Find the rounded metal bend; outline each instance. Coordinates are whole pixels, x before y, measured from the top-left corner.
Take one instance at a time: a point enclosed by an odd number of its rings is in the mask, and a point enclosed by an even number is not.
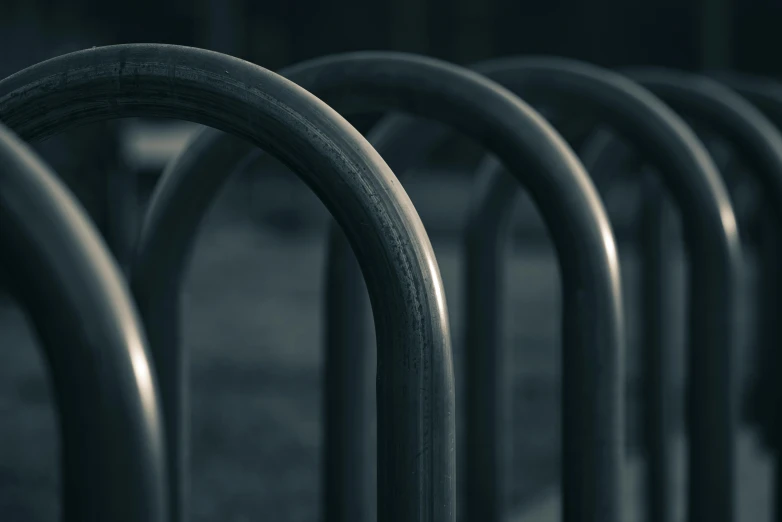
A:
[[[322,200],[345,232],[358,258],[373,301],[380,356],[378,383],[380,401],[378,414],[385,431],[380,449],[381,505],[379,520],[434,521],[453,520],[454,415],[453,370],[448,322],[440,275],[428,237],[409,199],[377,152],[340,116],[315,97],[289,81],[254,64],[213,52],[171,45],[138,44],[103,47],[69,54],[30,67],[0,82],[0,118],[28,139],[51,135],[83,123],[116,117],[143,116],[185,119],[219,128],[263,147],[296,171]],[[183,514],[181,482],[186,444],[183,411],[184,364],[169,326],[177,322],[175,302],[189,248],[214,186],[227,175],[220,171],[210,174],[219,180],[187,177],[157,196],[158,204],[147,217],[146,230],[132,273],[132,287],[148,331],[161,382],[171,456],[174,521]]]
[[[64,520],[136,522],[165,522],[167,518],[167,484],[163,422],[155,376],[147,349],[147,342],[129,292],[119,270],[95,228],[72,195],[30,148],[0,123],[0,257],[14,295],[26,311],[41,342],[52,377],[61,433],[62,515]]]
[[[500,156],[530,192],[543,213],[560,254],[565,292],[565,324],[569,332],[565,357],[583,385],[578,406],[583,412],[573,426],[581,435],[570,457],[579,485],[571,499],[587,520],[616,520],[622,441],[622,397],[624,333],[619,273],[613,236],[600,202],[578,160],[564,142],[537,113],[500,86],[468,70],[436,60],[401,53],[365,52],[333,56],[300,64],[281,72],[342,112],[351,114],[384,110],[402,111],[440,121],[475,139]],[[354,370],[365,357],[361,322],[356,320],[360,275],[349,266],[351,253],[338,234],[331,234],[327,307],[327,396],[353,398],[353,402],[330,400],[327,412],[326,453],[328,457],[325,480],[327,520],[361,520],[362,489],[367,488],[366,474],[349,466],[367,445],[366,400],[361,394],[364,376]],[[475,515],[482,520],[496,518],[503,507],[500,501],[481,505]],[[501,492],[489,481],[472,494],[497,500]],[[387,423],[379,422],[380,448],[384,448]],[[217,141],[230,139],[213,132],[211,149],[218,150]],[[375,146],[385,154],[387,143],[378,137]],[[399,148],[404,154],[412,153],[413,143]],[[380,476],[379,494],[388,487]],[[490,443],[483,450],[493,451]]]
[[[341,111],[353,113],[360,111],[396,110],[443,123],[483,144],[502,159],[521,184],[529,190],[551,232],[558,252],[563,278],[566,338],[565,359],[581,385],[578,405],[568,402],[582,412],[570,426],[581,435],[568,457],[577,486],[568,497],[581,514],[581,520],[614,520],[618,515],[619,469],[622,451],[622,397],[624,334],[619,272],[613,236],[604,210],[578,161],[567,145],[535,111],[498,85],[470,71],[440,61],[397,53],[355,53],[316,60],[289,69],[284,73]],[[499,480],[467,465],[465,498],[468,518],[490,520],[499,519],[505,506]],[[479,445],[486,456],[498,450],[492,441],[483,439],[466,442],[468,449]],[[373,132],[370,139],[383,155],[386,143]],[[332,294],[331,306],[346,302],[339,294]],[[331,257],[339,256],[340,246],[332,242]],[[481,425],[478,419],[470,419],[467,429]],[[351,309],[344,309],[342,317],[352,317]]]
[[[719,83],[706,77],[683,72],[654,68],[639,68],[627,71],[630,77],[648,89],[683,117],[725,138],[759,181],[774,209],[782,209],[782,137],[771,121],[741,96]],[[585,148],[585,157],[594,179],[600,179],[598,186],[608,184],[618,171],[606,168],[607,164],[616,162],[621,157],[627,157],[630,151],[623,146],[606,130],[595,134]],[[779,284],[778,269],[770,259],[777,258],[775,242],[766,241],[760,246],[762,253],[763,287],[772,289],[762,300],[761,314],[768,315],[779,309],[777,301]],[[644,315],[643,337],[645,341],[655,339],[659,342],[645,346],[645,352],[663,352],[666,335],[660,336],[658,332],[667,327],[663,317],[668,298],[660,296],[650,301],[663,309],[647,311]],[[660,263],[642,258],[644,278],[649,280],[644,293],[670,293],[666,284],[669,259]],[[663,231],[663,206],[648,200],[650,196],[646,194],[645,221],[658,230],[650,231],[652,241],[656,243]],[[698,418],[713,398],[692,389],[690,395],[689,418],[695,427],[704,424]],[[657,433],[664,423],[663,419],[654,417],[658,407],[644,411],[646,430]],[[646,368],[653,373],[646,378],[662,387],[669,384],[658,368]],[[776,328],[772,325],[771,316],[761,322],[762,337],[769,341]],[[776,211],[774,221],[774,235],[778,237],[782,224],[782,214]],[[667,487],[668,477],[656,472],[657,488]],[[648,455],[651,467],[664,466],[658,455]],[[671,247],[664,245],[657,245],[649,249],[648,256],[656,256],[655,250]],[[666,390],[651,390],[653,396],[662,397]],[[662,363],[664,359],[657,359],[650,353],[650,360]],[[738,399],[734,391],[733,399]]]
[[[779,223],[782,218],[782,207],[779,202],[777,191],[764,182],[764,201],[767,205],[762,215],[761,230],[758,247],[760,288],[767,290],[757,294],[758,326],[756,341],[758,352],[754,365],[756,369],[755,377],[743,401],[743,419],[758,428],[765,444],[777,454],[777,478],[780,471],[779,457],[782,446],[782,418],[779,414],[777,406],[782,398],[782,387],[778,385],[781,362],[779,349],[782,338],[782,328],[779,321],[779,315],[782,310],[782,279],[779,268],[782,258],[782,236]],[[712,74],[712,76],[748,100],[761,111],[778,129],[782,129],[782,86],[777,80],[733,73]],[[775,513],[782,513],[782,493],[776,495]],[[782,480],[776,478],[779,489]]]
[[[474,69],[528,99],[551,110],[552,121],[559,124],[575,117],[591,117],[616,129],[648,157],[654,158],[666,185],[682,212],[692,265],[690,312],[690,341],[696,368],[693,385],[698,389],[698,397],[707,397],[709,405],[692,431],[689,520],[730,520],[733,515],[733,444],[735,427],[731,359],[736,341],[736,323],[735,304],[737,277],[741,262],[740,245],[734,214],[719,174],[707,152],[694,134],[678,116],[647,90],[619,74],[573,60],[542,57],[497,59],[477,65]],[[443,138],[443,130],[429,126],[418,126],[400,118],[387,118],[376,131],[388,143],[399,139],[416,142],[419,150],[426,150]],[[573,453],[581,434],[569,426],[572,410],[566,407],[563,411],[563,442],[565,455]],[[568,380],[572,369],[565,365],[563,400],[577,405],[580,391],[576,379]],[[563,464],[563,493],[567,498],[569,489],[576,487],[566,460]],[[581,516],[564,501],[565,519]],[[400,173],[406,165],[386,155],[386,159]],[[494,207],[491,212],[496,215],[501,211]],[[478,393],[472,386],[469,393]],[[485,242],[481,248],[491,248]]]
[[[657,68],[638,68],[627,71],[628,76],[650,91],[685,119],[700,124],[722,136],[735,146],[737,152],[757,176],[765,191],[780,206],[782,202],[782,137],[772,122],[741,95],[707,77],[684,72]],[[599,167],[596,159],[604,154],[612,155],[612,150],[591,151],[595,167]],[[600,140],[601,148],[610,147],[608,142]]]

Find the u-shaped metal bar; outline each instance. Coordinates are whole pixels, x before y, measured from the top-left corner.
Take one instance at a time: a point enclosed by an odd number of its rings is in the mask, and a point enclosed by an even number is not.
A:
[[[577,494],[570,500],[578,504],[579,520],[619,520],[617,492],[620,488],[619,471],[622,453],[622,398],[624,335],[619,273],[613,235],[601,204],[582,176],[581,166],[568,147],[532,109],[495,84],[463,68],[420,57],[387,53],[357,53],[338,58],[325,58],[295,67],[296,72],[287,74],[341,111],[398,110],[442,122],[473,138],[499,156],[520,183],[529,190],[553,236],[563,280],[563,322],[567,331],[563,358],[581,387],[581,414],[568,425],[581,434],[571,470],[578,481]],[[490,520],[503,505],[497,499],[496,477],[482,477],[488,480],[465,492],[466,496],[488,495],[495,500],[466,511],[469,520]],[[350,304],[339,295],[332,295],[331,307]],[[355,310],[346,307],[340,312],[343,318],[355,317]],[[332,243],[330,256],[340,256],[339,250],[346,247]],[[373,140],[373,145],[383,154],[383,142]],[[467,468],[466,479],[478,471]],[[488,444],[485,451],[498,449]]]
[[[383,430],[379,452],[379,472],[384,488],[379,491],[379,521],[454,521],[454,383],[448,319],[440,275],[428,237],[410,201],[386,164],[358,132],[324,103],[291,82],[256,65],[218,53],[178,46],[142,44],[103,47],[69,54],[35,65],[0,82],[0,117],[27,139],[45,137],[89,121],[130,116],[150,116],[186,119],[218,128],[258,144],[293,168],[316,193],[342,227],[357,256],[371,296],[378,338],[378,370],[379,417]],[[210,179],[188,177],[166,187],[180,190],[157,192],[157,211],[147,216],[145,237],[132,272],[132,288],[146,326],[161,381],[173,470],[174,520],[182,515],[184,495],[181,490],[186,439],[180,401],[184,396],[184,364],[175,329],[177,295],[189,247],[208,204],[226,173],[217,171]]]
[[[684,118],[697,123],[727,139],[758,181],[773,209],[782,209],[782,135],[762,113],[738,94],[709,78],[677,71],[643,68],[629,71],[630,77],[651,91]],[[666,420],[660,417],[665,408],[653,402],[644,412],[645,431],[653,433],[656,448],[646,448],[650,469],[649,486],[653,501],[648,504],[654,520],[662,520],[654,509],[659,507],[663,488],[667,488],[670,479],[662,468],[664,454],[668,453],[666,440],[672,434],[665,432]],[[653,365],[644,369],[647,378],[662,388],[668,383],[659,365],[666,358],[658,359],[651,354],[665,352],[667,348],[662,342],[654,345],[648,344],[643,347]],[[655,288],[664,293],[670,291],[669,282],[663,273],[667,268],[663,263],[656,263],[642,270],[643,277],[649,279],[645,286],[647,292]],[[657,232],[652,231],[648,238],[653,241],[662,234],[663,205],[652,203],[645,207],[646,219]],[[643,338],[667,327],[660,320],[664,314],[664,310],[653,310],[651,314],[643,314]],[[612,155],[615,149],[610,141],[598,138],[599,148],[588,152],[597,169],[605,157]],[[772,275],[770,280],[760,283],[764,293],[774,293],[778,287],[778,277]],[[698,410],[708,407],[708,403],[691,402],[689,406],[691,415],[699,415]],[[776,211],[774,227],[777,237],[782,229],[782,214]],[[652,397],[663,397],[664,389],[650,390]],[[761,258],[767,258],[770,252],[761,252]],[[656,306],[665,305],[661,300],[655,299]],[[598,171],[590,169],[595,176],[602,177]],[[761,249],[770,247],[767,243],[760,245]],[[657,341],[663,341],[664,337],[656,336]],[[667,249],[666,245],[655,245]]]
[[[778,377],[782,362],[780,347],[782,340],[782,324],[779,319],[782,308],[782,275],[779,270],[782,259],[782,237],[778,225],[782,208],[767,198],[768,210],[764,216],[763,227],[759,245],[760,263],[758,280],[762,282],[766,291],[757,294],[759,320],[758,343],[759,351],[755,364],[758,369],[752,389],[746,397],[746,415],[753,423],[757,423],[765,443],[775,455],[774,486],[774,508],[773,520],[782,521],[782,417],[778,413],[777,405],[782,401],[782,389]],[[777,129],[782,129],[782,84],[774,80],[735,73],[727,74],[715,74],[714,77],[743,96],[764,113],[766,117],[774,123]]]
[[[682,210],[692,266],[690,313],[691,324],[690,337],[694,364],[692,370],[695,403],[711,405],[698,411],[691,435],[689,520],[732,520],[734,500],[733,480],[734,426],[731,356],[736,340],[735,292],[740,262],[740,246],[735,218],[726,190],[710,157],[694,134],[678,116],[644,88],[616,73],[568,59],[531,57],[494,60],[478,65],[474,69],[523,96],[550,109],[555,122],[581,117],[592,118],[612,126],[624,134],[641,150],[657,160],[666,186]],[[563,514],[566,520],[575,520],[579,515],[571,501],[579,487],[574,481],[568,458],[577,450],[582,433],[570,427],[582,392],[576,380],[566,380],[573,368],[563,367]],[[443,137],[443,132],[430,126],[416,127],[407,120],[386,121],[381,132],[392,135],[405,143],[415,142],[419,150],[426,150]],[[475,451],[480,447],[467,443],[468,459],[478,462],[487,458]],[[484,407],[491,398],[477,395],[467,403]],[[481,394],[486,392],[470,381],[467,393]],[[390,156],[385,156],[398,172],[404,171]],[[499,347],[488,347],[485,341],[480,345],[484,354]],[[480,291],[490,291],[487,285],[476,285]],[[482,333],[474,337],[485,339],[492,334]],[[470,420],[480,412],[470,411]],[[466,305],[482,301],[473,298]]]
[[[601,204],[577,158],[550,126],[533,110],[505,89],[466,69],[437,60],[402,53],[362,52],[318,59],[288,68],[282,73],[345,114],[396,109],[440,121],[477,140],[499,156],[534,197],[550,229],[559,253],[563,282],[567,338],[564,356],[572,370],[571,378],[579,381],[582,413],[567,425],[581,433],[570,459],[577,484],[571,499],[581,521],[619,521],[617,490],[621,487],[619,472],[622,449],[622,399],[624,331],[619,272],[613,235]],[[365,376],[355,370],[366,349],[360,317],[360,274],[351,267],[349,246],[332,233],[329,254],[327,364],[327,396],[352,398],[351,402],[329,401],[325,447],[328,458],[324,485],[326,520],[362,521],[362,490],[366,489],[366,471],[347,469],[367,445],[366,400],[360,396]],[[474,520],[489,520],[500,506],[495,502],[482,505],[472,514]],[[481,483],[482,495],[493,495],[494,482]],[[215,150],[228,138],[214,134],[212,146]],[[380,478],[378,487],[381,494],[389,485]],[[379,436],[388,426],[379,422]],[[383,143],[377,141],[378,150],[384,151]]]
[[[163,421],[154,372],[148,354],[145,336],[124,280],[92,223],[67,189],[33,151],[4,126],[0,124],[0,242],[3,254],[0,258],[12,292],[25,309],[44,350],[53,383],[61,436],[62,518],[67,521],[165,522],[167,518],[167,488]]]

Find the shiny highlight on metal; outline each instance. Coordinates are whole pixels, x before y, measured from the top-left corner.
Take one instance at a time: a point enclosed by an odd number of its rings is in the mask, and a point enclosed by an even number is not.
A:
[[[60,430],[62,517],[64,521],[166,522],[168,500],[163,422],[155,376],[141,324],[119,268],[80,204],[36,154],[7,128],[0,124],[0,261],[12,293],[25,310],[40,341],[53,385]]]

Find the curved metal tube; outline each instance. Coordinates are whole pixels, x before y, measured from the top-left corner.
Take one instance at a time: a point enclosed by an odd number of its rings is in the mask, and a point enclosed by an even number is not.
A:
[[[715,81],[701,75],[656,68],[637,68],[623,72],[629,77],[648,89],[683,117],[711,128],[738,147],[737,151],[752,169],[765,190],[770,192],[774,200],[782,201],[782,138],[770,117],[759,110],[749,102],[756,103],[750,98],[744,99],[744,93],[739,94]],[[600,148],[593,148],[594,161],[610,151],[611,141],[601,139]],[[780,106],[776,109],[782,109],[782,97],[780,97]]]
[[[315,97],[284,78],[248,62],[209,51],[176,46],[140,44],[103,47],[69,54],[35,65],[0,82],[0,117],[29,140],[50,135],[89,121],[128,116],[150,116],[186,119],[225,130],[265,148],[295,170],[324,202],[344,230],[358,258],[371,296],[378,337],[378,415],[383,428],[379,450],[380,521],[454,521],[454,384],[448,320],[440,275],[429,240],[409,199],[379,155],[344,119]],[[167,321],[176,319],[176,291],[181,281],[188,250],[206,206],[227,173],[217,172],[209,179],[184,178],[176,181],[157,193],[155,211],[147,216],[144,240],[132,272],[132,286],[147,326],[157,367],[161,372],[170,449],[176,450],[172,459],[173,477],[181,476],[186,440],[179,400],[184,396],[183,361],[175,339]],[[173,481],[175,518],[183,514],[181,483]]]
[[[570,497],[580,520],[619,520],[619,469],[622,452],[622,398],[624,333],[619,274],[613,235],[600,204],[571,150],[534,111],[502,88],[465,69],[438,61],[410,55],[386,53],[354,53],[341,57],[320,59],[298,66],[287,76],[306,86],[337,109],[346,111],[399,110],[448,124],[495,152],[530,192],[550,230],[558,253],[563,282],[563,323],[572,336],[566,336],[563,359],[575,369],[573,376],[583,386],[578,406],[583,413],[571,426],[582,434],[571,462],[573,475],[581,478],[576,494]],[[491,520],[502,516],[505,505],[496,478],[483,476],[485,482],[470,481],[481,470],[468,467],[465,481],[474,488],[465,490],[466,516],[472,520]],[[347,306],[340,306],[341,317],[352,317],[356,312]],[[331,306],[350,305],[338,294],[334,295]],[[330,256],[339,256],[339,245],[332,242]],[[383,140],[372,142],[381,153],[385,151]],[[494,444],[485,444],[483,450],[493,452]],[[492,501],[485,503],[472,502],[479,497]]]
[[[772,208],[782,209],[782,136],[772,123],[757,109],[733,91],[706,77],[660,69],[637,69],[632,72],[632,78],[648,88],[682,116],[702,124],[726,138],[757,178]],[[771,303],[778,298],[776,290],[779,286],[777,265],[772,271],[769,267],[762,271],[764,294],[775,294],[763,296],[763,303]],[[643,271],[644,275],[657,283],[649,283],[649,287],[664,287],[665,278],[661,271],[666,267],[659,265]],[[691,420],[708,404],[708,398],[702,396],[699,403],[693,396],[689,405]],[[760,245],[762,260],[775,259],[774,242],[767,242]],[[647,316],[653,321],[644,325],[645,332],[658,330],[665,325],[653,320],[661,315],[662,311]],[[669,436],[660,432],[660,417],[647,418],[647,429],[657,432],[660,437]],[[776,210],[774,222],[775,236],[779,236],[782,225],[782,214]],[[611,155],[611,147],[606,141],[601,153],[597,151],[593,153],[599,165],[600,156]],[[659,476],[655,488],[662,488],[667,482],[667,477]],[[648,454],[650,465],[654,468],[659,461],[653,454]],[[645,346],[646,350],[664,351],[664,346]],[[663,219],[658,212],[646,218],[653,221]],[[659,395],[663,390],[656,390],[654,395]],[[665,383],[659,379],[655,379],[661,385]],[[768,325],[764,325],[764,331],[768,331]]]
[[[524,105],[509,99],[508,94],[477,76],[462,69],[432,60],[402,55],[359,53],[340,59],[322,59],[298,67],[298,71],[307,71],[312,80],[305,80],[298,74],[288,74],[339,109],[356,110],[396,109],[448,123],[487,146],[501,156],[531,192],[552,232],[559,253],[564,282],[565,324],[583,336],[567,344],[564,359],[579,366],[578,376],[590,393],[581,405],[585,421],[578,426],[582,436],[579,452],[590,455],[574,466],[573,472],[582,477],[592,477],[593,483],[582,483],[578,499],[582,520],[618,518],[618,470],[621,454],[621,351],[623,339],[618,273],[613,238],[599,202],[592,199],[592,187],[584,184],[572,154],[561,141],[550,138],[551,131]],[[492,502],[467,512],[467,517],[486,521],[504,507],[495,496]],[[497,495],[496,482],[483,482],[478,490],[468,490],[468,496]],[[368,99],[377,99],[371,107],[357,93],[365,92]],[[354,312],[345,308],[343,314],[349,318]],[[345,301],[335,297],[332,306]],[[604,373],[598,377],[595,367],[600,367]],[[467,479],[477,470],[467,469]],[[587,358],[591,364],[580,363]]]
[[[670,346],[674,341],[673,312],[678,294],[670,292],[675,274],[675,266],[672,261],[675,243],[671,232],[676,223],[676,215],[669,196],[656,173],[646,170],[643,175],[639,257],[641,274],[641,319],[640,323],[641,355],[641,440],[642,453],[645,457],[645,508],[647,520],[670,522],[674,517],[672,493],[673,478],[671,471],[673,419],[671,414],[674,388],[670,386],[673,367],[674,353]]]
[[[773,520],[782,521],[782,420],[776,407],[782,400],[782,387],[779,383],[779,370],[782,366],[780,347],[782,340],[782,328],[779,319],[782,308],[782,279],[779,268],[782,261],[782,237],[777,223],[782,217],[782,208],[777,204],[771,204],[764,214],[759,249],[759,279],[769,291],[758,293],[759,322],[758,343],[759,351],[755,366],[759,369],[751,390],[745,399],[747,420],[758,425],[765,443],[775,454],[774,495]],[[739,93],[762,111],[778,128],[782,130],[782,86],[779,81],[732,73],[715,75],[717,79]]]
[[[360,52],[319,59],[286,69],[284,74],[342,112],[353,114],[383,110],[398,110],[438,120],[480,141],[503,159],[539,205],[559,251],[565,297],[564,321],[568,332],[564,357],[581,385],[578,405],[583,412],[571,426],[581,434],[570,458],[578,486],[568,498],[580,520],[619,520],[619,470],[622,448],[622,398],[624,332],[619,273],[613,236],[601,204],[573,152],[533,110],[499,86],[468,70],[436,60],[400,53]],[[366,348],[355,302],[360,297],[360,274],[344,263],[351,257],[348,246],[332,233],[329,256],[328,306],[327,367],[341,378],[328,380],[327,396],[342,397],[363,390],[363,376],[354,369]],[[349,403],[332,400],[326,430],[327,477],[326,520],[361,520],[361,493],[366,487],[366,473],[349,468],[351,460],[365,451],[367,428],[360,395]],[[470,503],[474,510],[467,515],[475,520],[499,519],[503,506],[495,482],[485,482],[467,493],[473,498],[493,498],[489,504]],[[212,149],[228,138],[213,133]],[[383,152],[386,142],[377,141],[376,146]],[[379,423],[379,434],[388,427]],[[386,487],[381,479],[379,492]]]
[[[757,363],[763,374],[758,375],[756,389],[746,398],[750,408],[758,410],[747,413],[750,422],[758,422],[761,426],[765,442],[775,451],[782,452],[782,417],[778,416],[776,406],[782,398],[782,387],[778,386],[778,370],[782,364],[779,347],[782,340],[782,329],[778,320],[782,306],[780,299],[782,291],[775,291],[771,289],[782,289],[782,280],[779,273],[779,266],[782,261],[782,239],[777,222],[782,220],[782,208],[767,196],[769,207],[765,213],[760,246],[760,279],[769,291],[760,293],[758,307],[760,318],[758,338],[761,351]],[[715,78],[741,95],[762,111],[765,116],[774,123],[777,129],[782,129],[782,84],[774,80],[733,73],[713,75]]]
[[[690,339],[694,361],[694,383],[698,390],[695,401],[707,396],[710,407],[700,411],[692,433],[689,520],[731,521],[733,515],[734,493],[732,484],[734,425],[731,356],[736,340],[735,291],[741,259],[736,222],[724,185],[706,150],[680,118],[642,87],[615,73],[572,60],[534,57],[501,59],[478,65],[475,69],[529,99],[555,109],[556,121],[574,117],[596,117],[623,133],[646,155],[656,159],[666,186],[682,210],[692,263],[690,316],[691,320]],[[442,139],[442,132],[432,127],[414,126],[402,119],[388,119],[378,131],[392,138],[404,136],[407,141],[416,140],[420,149],[426,149]],[[564,455],[570,455],[582,434],[569,429],[569,408],[563,410],[563,433]],[[567,377],[572,370],[565,366],[563,399],[577,405],[581,389],[570,385]],[[563,466],[563,496],[575,486],[566,460]],[[387,156],[399,173],[405,168]],[[565,517],[573,516],[571,509],[565,501]],[[469,383],[469,393],[479,393],[478,389]],[[483,353],[489,352],[484,342]]]
[[[323,324],[327,346],[332,347],[324,359],[323,379],[325,392],[322,400],[325,432],[321,454],[323,473],[321,496],[325,521],[371,520],[374,494],[366,489],[371,487],[376,459],[365,433],[375,406],[370,393],[375,368],[367,351],[368,328],[363,313],[366,309],[366,288],[357,262],[339,227],[332,227],[330,240],[344,246],[337,251],[342,257],[327,265]],[[193,209],[206,207],[223,179],[235,171],[252,156],[264,153],[253,144],[213,128],[205,128],[191,142],[183,153],[167,165],[150,203],[147,220],[142,235],[139,258],[149,258],[166,238],[165,231],[158,231],[158,214],[165,212],[170,200],[182,190],[203,201],[193,202]],[[172,298],[164,314],[159,314],[161,322],[158,329],[161,343],[171,350],[182,351],[177,322],[180,314],[178,300]],[[332,293],[350,301],[341,306],[333,306]],[[205,185],[194,191],[185,185],[199,179]],[[355,311],[357,315],[346,316],[339,311],[346,306]],[[184,391],[179,400],[185,408],[187,395]],[[361,346],[361,350],[349,350],[343,347]],[[172,289],[167,295],[177,296],[179,292]],[[178,226],[173,220],[168,226]]]
[[[506,253],[502,245],[508,234],[509,214],[518,197],[509,176],[495,158],[487,156],[476,171],[477,183],[473,208],[469,214],[465,243],[467,259],[464,269],[467,295],[465,299],[470,309],[465,339],[466,347],[485,345],[499,347],[493,350],[467,350],[469,381],[468,411],[472,422],[482,427],[479,433],[501,449],[509,446],[507,423],[501,416],[508,413],[507,396],[510,385],[504,352],[501,348],[501,308],[504,279],[503,260]],[[644,223],[645,242],[643,255],[649,269],[661,274],[667,265],[658,268],[654,263],[662,260],[658,248],[665,245],[659,229],[659,221],[655,219],[652,223]],[[648,505],[650,520],[663,522],[670,519],[669,481],[664,481],[655,489]],[[667,440],[648,433],[648,428],[643,435],[656,451],[653,456],[662,458],[660,462],[653,462],[650,477],[656,485],[658,476],[668,479],[667,446]],[[500,450],[492,461],[478,451],[472,458],[487,467],[491,473],[507,476],[505,453]],[[645,286],[643,292],[653,312],[659,312],[661,307],[652,299],[666,297],[654,287]],[[660,331],[649,331],[641,338],[648,343],[661,344]],[[658,192],[661,188],[657,179],[645,179],[647,192]],[[664,408],[668,403],[654,396],[655,407]],[[654,361],[656,367],[663,367],[668,361],[662,358]],[[658,412],[666,422],[661,428],[667,428],[667,410]],[[655,386],[655,391],[668,394],[668,389],[661,386]],[[658,211],[660,216],[667,216],[662,206]],[[654,198],[655,203],[665,203],[660,198]],[[489,409],[490,404],[499,404]],[[644,278],[644,284],[651,279]]]
[[[646,520],[668,522],[672,520],[671,453],[672,420],[671,415],[672,391],[670,376],[673,353],[669,345],[672,340],[672,286],[673,271],[672,260],[674,244],[670,229],[673,217],[669,198],[654,172],[644,169],[642,183],[643,196],[640,214],[639,241],[641,284],[640,342],[642,399],[641,404],[641,452],[645,457],[645,502]],[[625,144],[617,140],[612,132],[600,130],[591,135],[582,149],[581,156],[599,190],[608,187],[627,160],[637,160]]]
[[[782,365],[779,346],[782,341],[782,326],[778,320],[782,311],[782,278],[779,268],[782,261],[782,235],[778,224],[782,217],[782,207],[768,195],[766,201],[768,208],[764,211],[759,248],[760,265],[758,279],[768,291],[758,293],[759,326],[757,336],[759,352],[755,365],[759,369],[753,389],[745,398],[746,410],[758,408],[756,419],[749,410],[745,414],[750,421],[760,424],[765,443],[776,454],[773,520],[782,520],[782,442],[782,419],[779,415],[776,407],[782,399],[782,388],[778,381],[779,370]],[[778,129],[782,131],[782,86],[778,81],[734,73],[713,75],[717,80],[737,92],[759,109]]]
[[[163,422],[154,373],[147,353],[146,340],[128,290],[115,263],[92,223],[67,189],[31,149],[0,124],[0,242],[3,254],[0,259],[13,293],[25,309],[42,344],[54,386],[61,435],[62,515],[65,521],[164,522],[167,518],[167,492]]]
[[[712,73],[708,75],[726,85],[748,100],[779,128],[782,128],[782,90],[779,82],[768,78],[763,78],[745,74],[731,73]]]
[[[465,488],[469,491],[485,481],[490,480],[503,497],[507,497],[512,473],[508,459],[513,442],[513,435],[510,429],[512,411],[510,357],[502,347],[502,291],[505,275],[503,264],[509,243],[509,211],[519,195],[518,188],[501,163],[493,156],[487,156],[476,172],[476,184],[463,239],[464,243],[465,264],[463,268],[465,313],[464,343],[466,404],[465,408],[466,426],[465,458],[467,467],[474,472],[468,476]],[[467,511],[476,511],[482,503],[493,501],[486,490],[478,489],[481,494],[467,498]],[[573,368],[569,377],[578,371],[578,366],[573,366],[563,359],[563,365]],[[506,518],[501,513],[488,521],[500,522]],[[562,402],[573,401],[574,397],[563,394]],[[572,402],[566,406],[571,411],[578,408],[578,404]],[[567,466],[564,461],[573,458],[562,452],[563,466]],[[587,384],[581,379],[577,387],[586,389]],[[572,512],[564,520],[577,520]],[[563,393],[570,385],[563,382]],[[620,500],[620,490],[613,494]],[[571,501],[563,497],[563,505]],[[568,342],[565,334],[562,342]]]

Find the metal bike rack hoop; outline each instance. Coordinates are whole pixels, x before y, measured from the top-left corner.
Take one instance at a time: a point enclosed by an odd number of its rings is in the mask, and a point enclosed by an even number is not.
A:
[[[573,60],[543,57],[502,58],[479,64],[474,69],[527,99],[552,111],[553,122],[566,124],[572,110],[578,109],[576,116],[594,118],[618,130],[646,155],[656,160],[666,186],[682,210],[686,235],[693,265],[690,307],[690,345],[696,358],[695,377],[700,396],[709,397],[711,406],[698,417],[699,426],[693,433],[691,458],[689,520],[729,521],[733,516],[733,444],[735,435],[731,358],[737,340],[735,304],[737,278],[741,263],[740,246],[735,219],[724,185],[705,148],[681,119],[648,91],[620,74]],[[418,151],[427,151],[446,136],[443,129],[416,123],[402,117],[393,117],[381,122],[375,132],[386,142],[415,143]],[[563,408],[563,442],[565,455],[575,452],[582,434],[570,426],[571,409]],[[572,396],[575,405],[581,390],[575,379],[567,380],[572,368],[564,367],[563,399]],[[574,472],[563,461],[563,495],[568,498],[570,488],[577,488]],[[400,173],[413,158],[386,155],[387,161]],[[578,516],[564,500],[564,517]],[[485,282],[475,286],[489,292],[491,287]],[[474,338],[490,338],[488,331],[483,331]],[[508,214],[496,208],[490,211],[499,216]],[[379,150],[384,150],[377,140],[372,140]],[[485,300],[473,298],[466,305]],[[469,393],[478,393],[478,389],[471,386]],[[482,249],[493,248],[484,242]],[[487,240],[493,236],[485,230]]]
[[[61,436],[60,454],[63,521],[165,522],[167,518],[167,492],[163,422],[154,372],[148,354],[146,340],[127,288],[114,261],[84,210],[45,164],[5,126],[0,124],[0,263],[8,276],[11,292],[26,311],[43,348],[51,377]]]
[[[379,492],[383,509],[379,514],[380,521],[452,521],[454,517],[454,406],[452,362],[448,321],[440,275],[429,241],[412,204],[381,157],[344,119],[315,97],[289,81],[256,65],[214,52],[171,45],[137,44],[104,47],[68,54],[30,67],[0,82],[0,117],[27,139],[41,138],[88,122],[117,117],[142,116],[185,119],[215,127],[254,142],[294,169],[321,199],[344,230],[358,258],[372,298],[379,341],[379,359],[389,361],[379,372],[381,401],[378,414],[388,430],[379,461],[379,474],[387,487]],[[146,248],[132,269],[132,287],[148,332],[155,363],[160,374],[171,467],[174,520],[181,520],[185,496],[178,479],[188,472],[183,468],[187,442],[180,402],[187,381],[180,351],[159,342],[169,342],[165,320],[175,300],[188,249],[206,205],[214,193],[196,183],[193,193],[182,194],[155,223],[157,232],[165,232],[164,242]]]
[[[506,90],[475,73],[441,61],[408,54],[381,52],[358,52],[317,59],[288,68],[281,72],[346,115],[392,109],[438,120],[481,142],[502,158],[539,205],[557,246],[564,281],[565,323],[567,331],[565,357],[580,385],[579,401],[567,403],[583,410],[574,427],[581,435],[568,458],[580,484],[567,496],[579,520],[618,520],[619,469],[622,449],[622,399],[624,331],[619,273],[613,236],[600,201],[576,157],[564,142],[538,114]],[[329,256],[329,328],[340,329],[327,337],[326,364],[337,376],[326,393],[335,397],[353,396],[351,415],[332,411],[326,421],[338,424],[327,428],[326,451],[333,463],[327,467],[326,488],[352,496],[326,500],[327,520],[359,520],[361,496],[354,493],[366,487],[365,476],[344,470],[352,460],[350,452],[362,454],[367,430],[352,413],[366,407],[361,397],[349,390],[361,390],[363,377],[355,371],[356,361],[364,356],[363,327],[355,319],[362,312],[353,306],[358,302],[345,288],[360,289],[360,275],[345,264],[350,257],[349,247],[332,233]],[[500,518],[502,506],[493,480],[480,485],[481,497],[490,501],[481,505],[474,503],[475,511],[467,514],[479,521]],[[230,147],[219,143],[230,139],[215,134],[208,148]],[[380,449],[385,452],[383,436],[388,425],[379,421]],[[339,409],[350,406],[346,403],[332,401]],[[381,493],[387,486],[381,477],[379,486]],[[379,512],[389,508],[381,502]],[[202,158],[209,152],[201,146]],[[335,273],[342,279],[336,284]]]

